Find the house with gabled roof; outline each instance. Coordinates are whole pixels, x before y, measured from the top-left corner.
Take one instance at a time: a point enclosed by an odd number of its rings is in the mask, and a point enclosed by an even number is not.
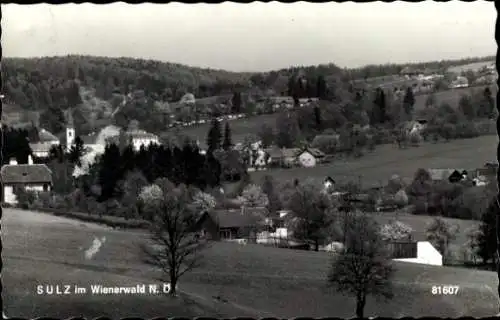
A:
[[[319,163],[323,162],[326,156],[322,151],[316,148],[306,148],[300,151],[299,152],[297,158],[298,163],[303,167],[313,167],[317,165]]]
[[[257,232],[264,222],[261,216],[244,210],[216,210],[203,211],[198,221],[195,228],[200,235],[210,240],[229,240],[240,239],[255,240]]]
[[[60,143],[60,139],[50,132],[48,130],[41,128],[38,132],[38,141],[36,142],[44,143],[48,143],[54,145],[59,145]]]
[[[0,175],[2,183],[2,194],[1,199],[2,203],[17,204],[17,201],[15,193],[17,188],[21,188],[28,191],[43,192],[52,190],[52,171],[44,164],[33,164],[33,160],[29,156],[28,164],[18,164],[14,158],[10,160],[9,164],[3,166],[0,170]]]

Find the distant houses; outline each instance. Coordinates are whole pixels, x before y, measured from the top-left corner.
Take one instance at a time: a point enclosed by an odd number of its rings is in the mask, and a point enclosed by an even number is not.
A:
[[[450,89],[459,88],[465,88],[469,87],[469,82],[467,78],[462,76],[457,76],[457,78],[451,82],[451,83],[449,86]]]
[[[130,139],[131,143],[135,150],[140,150],[141,146],[147,147],[151,145],[159,145],[160,143],[159,137],[155,134],[149,133],[143,130],[135,130],[133,131],[129,131],[125,133],[126,137]]]
[[[289,168],[298,166],[307,168],[316,166],[318,164],[323,162],[326,156],[323,152],[316,148],[284,148],[270,147],[272,148],[258,149],[256,152],[258,156],[253,163],[251,159],[250,166],[252,168],[256,167],[258,168],[264,165],[267,167],[274,167]]]

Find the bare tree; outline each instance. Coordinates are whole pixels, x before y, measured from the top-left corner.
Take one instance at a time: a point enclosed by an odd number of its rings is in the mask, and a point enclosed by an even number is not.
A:
[[[187,188],[183,185],[175,187],[166,179],[158,179],[155,184],[162,192],[154,197],[150,197],[145,204],[145,210],[148,211],[153,221],[151,225],[150,234],[153,245],[153,248],[143,245],[142,249],[145,254],[145,262],[151,264],[160,268],[168,277],[171,288],[169,293],[174,296],[176,295],[176,288],[179,278],[187,272],[201,265],[202,256],[201,251],[207,247],[207,241],[197,235],[195,227],[199,217],[195,208],[191,203]]]
[[[366,301],[368,295],[372,295],[376,298],[382,297],[388,299],[393,298],[391,280],[394,270],[392,266],[389,254],[379,233],[380,229],[377,223],[372,219],[364,215],[353,215],[347,225],[346,236],[346,240],[343,252],[335,256],[333,259],[327,281],[339,291],[356,297],[356,317],[363,318]]]

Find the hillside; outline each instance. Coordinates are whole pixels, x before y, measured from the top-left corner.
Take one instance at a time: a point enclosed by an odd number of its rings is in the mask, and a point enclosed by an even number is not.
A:
[[[279,93],[287,90],[287,84],[290,76],[297,75],[313,80],[321,75],[334,84],[338,78],[344,82],[355,79],[380,78],[391,78],[408,65],[416,67],[428,66],[435,69],[440,69],[480,61],[491,60],[491,57],[410,64],[369,65],[362,68],[350,69],[342,69],[333,63],[314,66],[292,67],[269,72],[245,73],[194,67],[160,61],[128,58],[114,58],[75,55],[35,58],[2,58],[2,71],[4,78],[4,102],[19,105],[26,109],[46,109],[50,104],[64,109],[75,106],[80,103],[77,95],[79,86],[94,89],[97,97],[109,101],[115,93],[127,94],[135,90],[142,90],[155,100],[178,101],[184,93],[191,92],[198,98],[210,97],[225,94],[231,94],[235,89],[244,90],[255,87],[265,90],[271,89]]]
[[[371,84],[381,85],[398,78],[397,74],[407,65],[388,64],[376,66],[372,65],[355,69],[342,69],[332,63],[315,66],[292,67],[269,72],[244,73],[193,67],[179,64],[150,60],[126,58],[116,58],[70,55],[62,57],[26,58],[4,58],[2,62],[2,70],[4,78],[4,97],[3,102],[11,107],[4,109],[3,119],[7,124],[36,123],[55,133],[63,128],[59,123],[60,111],[72,109],[79,134],[85,134],[111,123],[121,126],[127,125],[130,120],[137,119],[144,130],[159,133],[163,131],[169,121],[164,117],[158,117],[158,110],[176,109],[178,102],[185,93],[193,93],[202,109],[207,110],[206,106],[229,101],[235,92],[241,92],[245,106],[248,106],[250,93],[253,97],[266,96],[287,95],[292,90],[302,96],[320,96],[319,89],[320,78],[324,79],[324,99],[336,102],[342,101],[349,95],[350,81],[358,79],[356,86]],[[440,69],[487,60],[487,58],[478,58],[413,64],[415,68],[426,66]],[[127,99],[125,108],[118,107]],[[189,112],[188,117],[193,118],[193,113]]]
[[[329,253],[281,249],[250,244],[245,246],[221,242],[215,243],[204,253],[203,266],[184,275],[179,282],[179,291],[193,297],[204,298],[204,310],[193,310],[191,305],[175,303],[165,297],[150,295],[109,295],[97,298],[91,295],[80,294],[63,297],[37,295],[33,289],[39,283],[69,283],[84,287],[97,283],[112,286],[126,286],[141,283],[157,283],[159,273],[142,263],[139,245],[147,241],[146,235],[142,233],[112,230],[61,218],[55,218],[42,213],[5,209],[3,238],[4,246],[3,258],[7,272],[3,279],[7,315],[32,318],[41,314],[67,318],[70,312],[77,312],[85,317],[133,315],[152,317],[168,309],[175,316],[191,317],[212,314],[225,318],[239,316],[287,318],[302,316],[351,318],[354,314],[355,306],[354,299],[339,293],[327,286],[326,279],[331,257]],[[439,317],[458,317],[462,316],[483,317],[490,316],[498,312],[498,298],[492,288],[497,282],[496,274],[492,272],[446,267],[440,267],[402,263],[394,263],[396,270],[393,281],[395,297],[390,301],[377,301],[369,296],[366,308],[366,316],[399,317],[407,316],[414,317],[432,316]],[[431,291],[432,285],[459,285],[459,294],[455,296],[432,296]],[[84,252],[96,238],[106,240],[92,259],[85,258]],[[218,312],[205,309],[208,305],[213,305],[217,295],[229,301],[216,307]],[[235,310],[231,305],[237,305],[239,310]]]

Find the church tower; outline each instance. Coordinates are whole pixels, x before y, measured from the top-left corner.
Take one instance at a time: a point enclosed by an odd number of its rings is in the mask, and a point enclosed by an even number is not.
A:
[[[67,115],[66,132],[66,147],[68,151],[70,150],[72,146],[75,142],[75,131],[73,119],[71,109],[67,111]]]

